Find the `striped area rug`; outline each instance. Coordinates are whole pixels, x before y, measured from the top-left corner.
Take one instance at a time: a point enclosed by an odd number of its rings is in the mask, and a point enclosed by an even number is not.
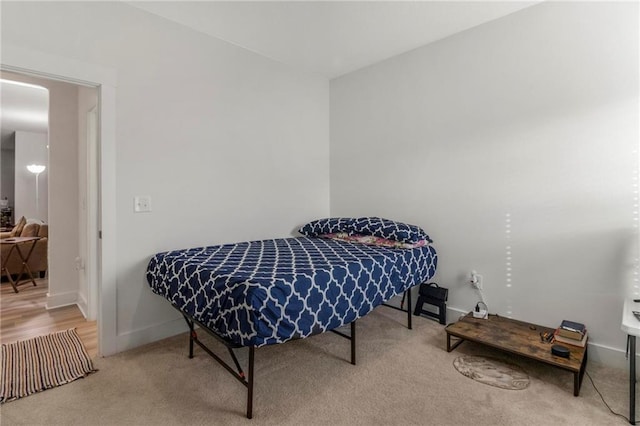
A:
[[[0,403],[4,403],[74,381],[96,371],[75,329],[55,333],[9,344],[3,344],[1,350]]]

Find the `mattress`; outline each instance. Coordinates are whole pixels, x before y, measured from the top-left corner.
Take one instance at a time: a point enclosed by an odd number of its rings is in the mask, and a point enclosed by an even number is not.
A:
[[[245,242],[156,253],[149,262],[146,277],[152,291],[164,297],[181,311],[192,317],[223,338],[237,345],[258,347],[306,337],[337,328],[364,316],[377,306],[415,285],[427,281],[435,274],[438,256],[431,245],[410,249],[387,248],[322,238],[298,237]]]

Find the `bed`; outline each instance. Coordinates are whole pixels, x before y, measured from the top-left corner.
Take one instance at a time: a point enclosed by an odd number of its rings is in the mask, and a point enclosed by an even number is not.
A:
[[[399,294],[409,296],[408,319],[410,328],[411,311],[410,288],[430,279],[436,273],[437,255],[428,235],[418,227],[385,219],[384,218],[329,218],[310,222],[300,229],[301,237],[264,240],[186,249],[159,253],[152,257],[147,267],[147,280],[153,292],[166,298],[184,317],[191,331],[189,356],[193,358],[193,343],[198,344],[248,388],[247,417],[252,418],[253,375],[254,353],[256,348],[285,342],[331,331],[351,340],[351,362],[355,364],[355,321]],[[199,340],[195,329],[196,325],[225,344],[233,361],[233,366],[226,363]],[[232,350],[249,347],[249,375],[245,374]],[[344,325],[351,325],[350,335],[337,330]]]

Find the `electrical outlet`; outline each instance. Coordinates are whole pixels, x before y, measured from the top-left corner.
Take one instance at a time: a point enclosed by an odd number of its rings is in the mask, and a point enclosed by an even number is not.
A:
[[[151,197],[149,196],[135,196],[134,199],[134,212],[150,212],[151,210]]]
[[[472,270],[470,276],[470,282],[471,284],[475,289],[482,290],[483,286],[483,277],[474,270]]]

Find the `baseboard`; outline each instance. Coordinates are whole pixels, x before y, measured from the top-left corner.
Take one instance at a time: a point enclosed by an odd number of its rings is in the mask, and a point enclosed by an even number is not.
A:
[[[176,319],[133,331],[117,335],[117,352],[125,351],[143,345],[167,338],[187,331],[188,329],[182,317]],[[628,360],[625,359],[625,352],[621,350],[596,343],[589,343],[589,362],[595,362],[610,367],[624,369],[628,369]],[[447,312],[448,324],[457,321],[459,317],[466,315],[469,312],[447,306]]]
[[[140,346],[161,340],[188,331],[188,328],[183,318],[177,318],[177,319],[121,334],[117,335],[117,352],[125,351]]]
[[[594,362],[609,367],[621,369],[627,369],[629,365],[629,361],[625,358],[625,351],[600,344],[596,342],[589,342],[588,355],[588,363]],[[462,316],[466,315],[469,311],[462,310],[454,308],[447,307],[447,323],[452,323],[457,321]],[[636,358],[636,359],[640,359],[640,352]]]
[[[618,349],[595,343],[589,343],[589,349],[588,354],[589,358],[588,362],[595,362],[609,367],[621,369],[629,369],[629,361],[626,357],[625,351]],[[640,353],[636,357],[636,364],[639,365],[638,359],[640,359]]]
[[[78,296],[77,305],[85,319],[87,318],[88,306],[87,300],[86,299],[84,295],[78,292]]]
[[[70,292],[59,293],[55,294],[47,293],[46,309],[53,309],[78,303],[78,295],[77,291],[72,291]]]
[[[457,321],[463,316],[464,316],[470,312],[471,311],[466,311],[455,308],[454,308],[447,306],[447,324],[453,323]]]

